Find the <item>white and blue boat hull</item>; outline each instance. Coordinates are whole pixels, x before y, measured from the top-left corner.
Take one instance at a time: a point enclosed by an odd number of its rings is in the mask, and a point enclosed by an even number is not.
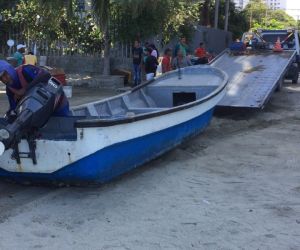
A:
[[[17,164],[15,160],[11,158],[12,150],[8,150],[0,157],[0,177],[6,179],[11,179],[20,182],[57,183],[104,183],[152,160],[175,147],[191,136],[198,134],[208,126],[212,118],[214,108],[225,95],[226,89],[224,84],[208,97],[191,104],[184,105],[174,112],[166,112],[160,115],[154,115],[146,119],[139,119],[126,123],[114,124],[110,126],[77,126],[77,140],[52,140],[40,139],[36,141],[36,152],[38,165],[33,164],[32,159],[22,159],[22,164]],[[26,141],[23,139],[19,145],[20,150],[25,151],[29,149]]]

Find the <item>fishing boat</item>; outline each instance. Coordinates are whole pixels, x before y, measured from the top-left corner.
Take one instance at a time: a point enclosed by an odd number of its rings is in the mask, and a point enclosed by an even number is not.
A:
[[[38,130],[38,134],[31,140],[21,139],[16,148],[7,149],[0,158],[0,177],[20,182],[75,183],[104,183],[152,160],[175,147],[188,138],[201,132],[209,125],[215,107],[224,96],[228,79],[226,73],[214,67],[205,65],[189,67],[167,73],[117,96],[72,108],[72,117],[51,117],[47,123]]]

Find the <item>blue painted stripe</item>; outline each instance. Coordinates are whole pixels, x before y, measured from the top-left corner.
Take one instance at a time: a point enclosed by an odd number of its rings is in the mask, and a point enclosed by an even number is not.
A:
[[[213,109],[212,109],[198,117],[178,125],[141,137],[112,145],[96,152],[67,166],[51,174],[33,173],[14,173],[6,171],[0,168],[0,177],[5,178],[12,179],[16,181],[45,182],[64,182],[71,183],[92,182],[103,183],[109,181],[114,178],[157,157],[167,151],[173,148],[189,137],[201,132],[209,123],[212,117]]]

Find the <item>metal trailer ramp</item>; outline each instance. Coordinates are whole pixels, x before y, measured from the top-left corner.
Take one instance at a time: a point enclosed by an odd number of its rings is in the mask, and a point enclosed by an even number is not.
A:
[[[211,65],[225,71],[229,77],[229,81],[226,95],[217,106],[243,108],[263,108],[266,103],[274,91],[284,78],[285,75],[296,54],[295,50],[289,50],[278,53],[270,51],[256,52],[252,52],[252,54],[246,55],[234,55],[230,54],[229,50],[225,50],[211,62]]]

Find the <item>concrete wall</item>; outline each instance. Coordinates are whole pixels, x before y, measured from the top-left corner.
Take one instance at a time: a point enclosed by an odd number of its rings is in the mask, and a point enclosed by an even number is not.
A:
[[[92,74],[102,74],[103,68],[103,61],[101,57],[95,56],[89,56],[75,55],[73,56],[69,55],[67,56],[48,56],[46,65],[50,66],[64,69],[66,73],[71,74],[69,73]],[[128,58],[112,58],[111,61],[111,68],[112,70],[116,68],[131,70],[131,65],[132,59]]]
[[[207,50],[208,50],[216,54],[218,54],[228,47],[232,41],[232,34],[231,32],[227,32],[223,30],[205,27],[203,26],[196,26],[193,38],[188,41],[188,44],[191,51],[192,52],[198,47],[200,42],[204,42],[206,46]],[[179,39],[177,38],[175,39],[174,39],[168,44],[164,47],[164,49],[168,47],[173,48],[174,48],[176,44],[177,44]]]
[[[83,74],[100,73],[103,69],[103,63],[101,59],[102,58],[89,56],[76,55],[72,56],[68,55],[66,56],[48,56],[47,59],[47,65],[55,67],[64,69],[66,73],[85,73]]]
[[[88,74],[101,74],[103,70],[103,60],[98,56],[67,55],[69,56],[48,56],[46,65],[65,69],[65,73]],[[190,49],[192,53],[198,46],[200,42],[204,42],[208,51],[212,51],[215,55],[219,53],[229,46],[232,41],[232,35],[230,32],[226,32],[222,30],[204,27],[202,26],[196,26],[193,38],[189,43]],[[113,70],[117,68],[121,69],[132,70],[132,58],[111,58],[111,69]],[[164,48],[169,47],[174,48],[177,43],[178,43],[178,39],[174,39],[162,49],[162,53]]]
[[[204,42],[208,50],[212,50],[215,54],[219,54],[221,52],[231,44],[232,40],[232,34],[231,32],[227,32],[223,30],[216,29],[199,26],[195,32],[193,41],[190,44],[190,45],[192,49],[196,49],[199,45],[200,42]]]

